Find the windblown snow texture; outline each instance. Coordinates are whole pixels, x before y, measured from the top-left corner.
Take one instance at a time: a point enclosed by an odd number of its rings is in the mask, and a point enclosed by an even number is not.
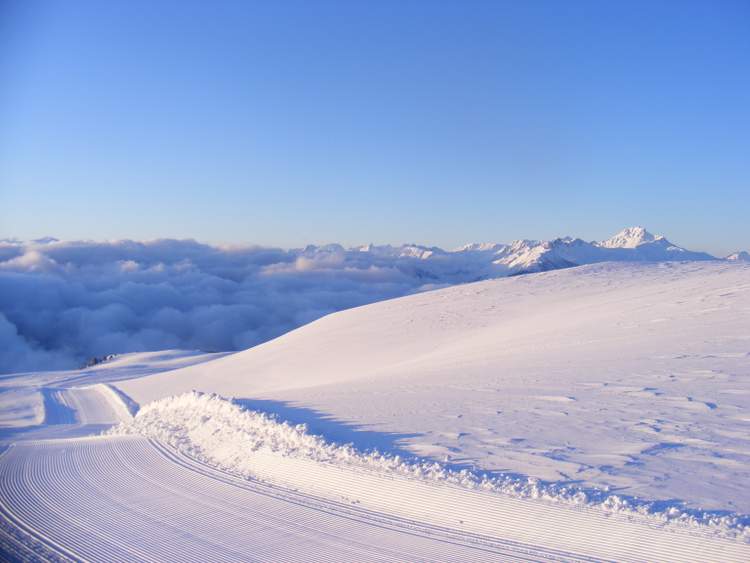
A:
[[[602,492],[598,494],[568,485],[544,484],[538,480],[507,475],[488,476],[466,470],[454,471],[434,462],[389,455],[375,451],[361,452],[349,445],[327,443],[323,438],[309,434],[305,426],[280,422],[262,413],[246,410],[218,395],[193,392],[150,403],[141,409],[133,420],[124,422],[107,432],[111,435],[135,434],[163,442],[191,456],[233,473],[247,477],[255,477],[256,452],[362,469],[427,481],[453,484],[463,488],[499,493],[527,498],[540,498],[573,504],[596,506],[606,510],[651,516],[660,523],[674,521],[684,524],[709,525],[729,535],[747,536],[749,526],[746,517],[691,510],[681,510],[673,506],[665,507],[662,503],[640,501]]]

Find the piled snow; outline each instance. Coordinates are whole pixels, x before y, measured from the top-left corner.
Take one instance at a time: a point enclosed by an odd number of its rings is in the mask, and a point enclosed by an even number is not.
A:
[[[332,461],[341,460],[346,449],[325,444],[321,438],[306,433],[303,425],[294,426],[278,422],[262,413],[246,410],[217,395],[192,392],[154,402],[141,407],[131,422],[124,423],[110,430],[108,434],[137,434],[162,441],[191,456],[216,464],[221,468],[244,474],[252,475],[252,452],[263,450],[286,456],[307,458],[319,461]]]
[[[441,286],[605,261],[711,260],[709,254],[687,251],[640,228],[631,228],[602,243],[565,238],[548,241],[519,240],[509,244],[471,244],[454,251],[417,245],[385,246],[370,245],[346,249],[337,243],[289,250],[253,247],[217,247],[186,240],[92,242],[88,241],[66,242],[50,238],[27,242],[0,240],[0,373],[77,367],[93,356],[174,348],[219,351],[239,350],[259,344],[332,312]]]
[[[745,537],[750,535],[750,517],[735,515],[723,515],[693,510],[682,510],[673,506],[663,510],[658,504],[623,497],[601,491],[585,491],[571,486],[546,484],[534,479],[524,479],[508,475],[490,476],[467,470],[453,471],[438,463],[387,455],[375,451],[360,452],[350,445],[340,445],[326,442],[323,438],[309,434],[304,425],[290,425],[258,412],[247,410],[217,395],[191,392],[157,401],[144,406],[133,419],[109,430],[108,435],[139,435],[165,443],[191,457],[244,477],[255,477],[254,453],[261,452],[278,456],[280,464],[284,458],[295,458],[359,470],[376,471],[426,481],[449,484],[475,490],[581,505],[595,506],[601,509],[649,516],[661,522],[675,522],[711,526],[728,535]]]

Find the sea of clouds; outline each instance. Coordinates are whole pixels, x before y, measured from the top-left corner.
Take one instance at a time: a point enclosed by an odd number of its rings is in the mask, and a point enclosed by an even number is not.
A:
[[[187,240],[91,242],[62,242],[52,239],[32,242],[0,241],[0,373],[45,369],[67,369],[81,366],[88,358],[114,353],[179,348],[212,351],[239,350],[261,343],[331,312],[450,283],[480,278],[477,264],[463,264],[449,253],[437,253],[418,247],[344,249],[338,245],[289,250],[255,247],[218,247]]]

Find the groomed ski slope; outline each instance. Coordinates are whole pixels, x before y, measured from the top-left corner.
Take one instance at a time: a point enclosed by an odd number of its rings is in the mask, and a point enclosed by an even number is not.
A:
[[[399,453],[410,453],[462,467],[523,475],[664,502],[664,511],[674,506],[750,513],[750,296],[750,265],[717,262],[648,264],[602,264],[464,285],[392,300],[333,314],[263,345],[210,362],[116,385],[140,404],[194,389],[236,398],[248,407],[278,414],[282,419],[307,423],[311,431],[332,440]]]
[[[663,530],[624,518],[593,517],[590,513],[510,498],[498,499],[481,493],[344,470],[330,466],[289,464],[277,459],[273,471],[282,479],[302,480],[295,489],[276,487],[263,482],[242,480],[194,462],[154,442],[138,437],[107,437],[31,442],[15,445],[0,458],[4,477],[0,482],[3,515],[54,553],[76,559],[107,561],[231,561],[244,560],[287,561],[336,560],[358,561],[601,560],[634,561],[744,561],[748,554],[747,546],[688,530]],[[299,491],[312,482],[317,487],[336,487],[342,492],[338,503]],[[377,505],[389,509],[384,512],[368,508]]]
[[[370,514],[303,495],[241,480],[196,464],[142,438],[119,437],[115,438],[84,438],[20,444],[11,448],[1,459],[5,477],[0,483],[4,515],[55,553],[75,559],[106,561],[236,561],[241,560],[288,561],[332,560],[361,561],[449,560],[478,561],[503,552],[525,554],[511,546],[486,546],[437,530],[421,529],[394,519],[377,519]],[[545,558],[544,551],[533,552],[538,557]]]
[[[108,436],[18,441],[0,455],[0,510],[11,556],[29,546],[44,557],[107,561],[226,561],[249,560],[465,561],[480,560],[745,561],[750,551],[748,544],[720,535],[709,526],[669,524],[632,514],[614,513],[467,488],[458,483],[431,481],[381,468],[308,455],[313,447],[325,445],[300,430],[266,419],[260,441],[237,443],[221,411],[237,416],[239,411],[215,397],[188,396],[149,407],[141,433],[155,424],[163,439],[179,438],[171,444],[140,435],[121,435],[139,421],[123,414],[123,426]],[[194,428],[183,436],[176,435],[175,415],[202,420],[214,436],[205,452],[223,452],[227,456],[213,464],[200,460],[200,437]],[[92,410],[75,418],[101,418],[97,408],[116,413],[116,395],[101,394],[111,401],[74,402]],[[218,468],[233,458],[243,462],[245,477]],[[210,427],[216,419],[226,430]],[[324,449],[330,455],[337,447]]]

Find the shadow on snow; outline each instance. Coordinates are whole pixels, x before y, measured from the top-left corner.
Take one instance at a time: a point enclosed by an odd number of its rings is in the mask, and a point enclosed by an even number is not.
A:
[[[360,453],[374,450],[393,456],[399,455],[406,460],[421,461],[439,461],[428,458],[420,457],[405,448],[404,441],[410,438],[422,436],[422,433],[404,433],[382,432],[365,429],[361,426],[336,419],[331,415],[309,408],[295,405],[287,401],[241,398],[232,400],[241,407],[270,415],[280,422],[287,422],[291,424],[306,424],[309,433],[320,436],[328,442],[340,444],[352,444]],[[728,510],[703,510],[689,508],[683,500],[674,499],[649,500],[626,494],[614,489],[606,490],[584,486],[582,482],[577,480],[551,481],[535,480],[550,492],[557,490],[574,489],[585,494],[590,503],[603,503],[609,497],[616,495],[634,507],[641,507],[652,513],[663,513],[674,507],[698,518],[732,516],[736,517],[742,525],[750,525],[750,515],[741,514]],[[530,477],[524,474],[499,470],[483,470],[476,467],[474,463],[467,458],[438,463],[447,469],[455,471],[468,470],[479,478],[485,477],[491,479],[510,479],[516,481],[527,481]]]
[[[358,425],[339,420],[330,415],[307,407],[295,406],[292,402],[261,399],[240,398],[234,399],[235,403],[244,408],[272,415],[280,422],[286,421],[294,425],[305,424],[310,434],[322,436],[326,441],[339,444],[351,444],[358,450],[362,452],[374,450],[393,456],[397,455],[408,458],[414,458],[414,454],[403,448],[403,440],[422,435],[417,433],[401,433],[381,432],[365,429]]]

